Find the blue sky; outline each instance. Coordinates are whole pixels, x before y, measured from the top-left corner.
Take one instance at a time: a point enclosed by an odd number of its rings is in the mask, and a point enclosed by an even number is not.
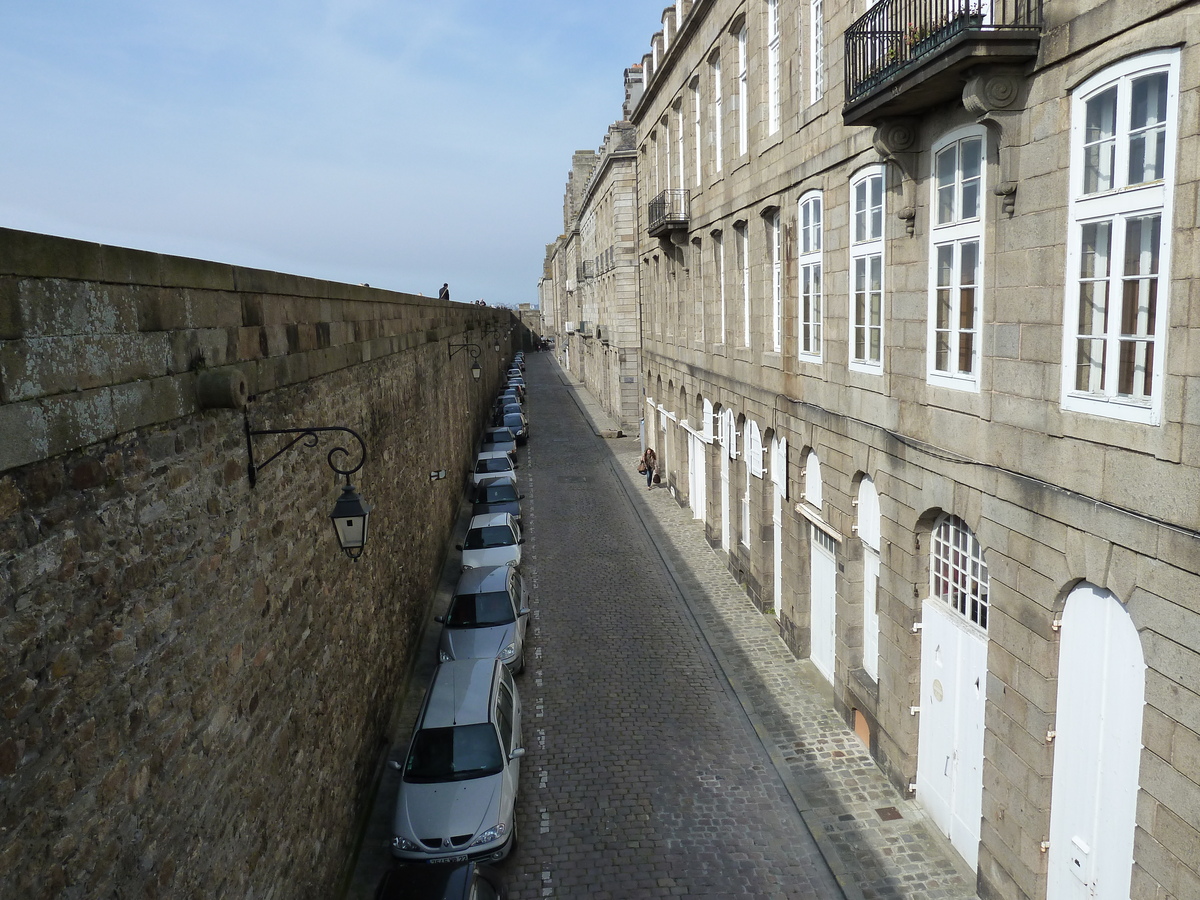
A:
[[[427,294],[449,281],[453,299],[535,304],[545,245],[562,231],[562,196],[573,150],[599,148],[609,124],[621,117],[624,68],[641,60],[667,3],[662,0],[424,0],[4,0],[0,5],[0,226]]]

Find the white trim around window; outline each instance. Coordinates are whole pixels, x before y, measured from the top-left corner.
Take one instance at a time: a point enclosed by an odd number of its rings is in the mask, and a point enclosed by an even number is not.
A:
[[[1062,383],[1064,409],[1151,425],[1161,423],[1167,332],[1173,201],[1179,101],[1179,52],[1171,48],[1126,59],[1088,79],[1074,91],[1071,103],[1071,162]]]
[[[884,180],[885,170],[883,164],[864,168],[855,174],[850,185],[851,211],[850,278],[850,368],[855,371],[882,374],[884,335]]]
[[[930,385],[978,392],[983,298],[983,229],[986,189],[985,166],[986,133],[979,127],[955,130],[933,144],[930,211],[931,221],[928,284],[927,351],[927,375]]]
[[[801,359],[810,362],[821,362],[822,355],[823,307],[823,222],[822,195],[820,191],[810,191],[799,199],[798,220],[797,267],[799,284],[798,323],[798,352]]]
[[[782,235],[780,219],[780,212],[778,207],[769,213],[766,218],[772,303],[772,346],[775,353],[782,353],[784,324],[783,319],[782,247]]]

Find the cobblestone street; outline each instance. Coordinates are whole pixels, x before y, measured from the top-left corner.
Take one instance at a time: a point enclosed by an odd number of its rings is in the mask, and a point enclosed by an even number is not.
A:
[[[828,688],[808,662],[795,659],[708,546],[701,525],[660,486],[649,492],[634,467],[640,451],[636,436],[607,440],[600,433],[615,427],[548,354],[529,354],[531,438],[520,468],[527,542],[525,569],[532,597],[531,640],[526,671],[518,680],[524,704],[526,748],[517,816],[519,845],[501,867],[513,900],[544,898],[728,897],[970,900],[974,878],[929,828],[917,804],[901,798],[830,705]],[[393,779],[385,777],[372,831],[363,856],[378,854],[395,794]],[[419,662],[406,707],[414,713],[433,660]],[[372,877],[361,859],[353,897],[364,896]],[[402,757],[409,731],[402,731],[391,756]]]

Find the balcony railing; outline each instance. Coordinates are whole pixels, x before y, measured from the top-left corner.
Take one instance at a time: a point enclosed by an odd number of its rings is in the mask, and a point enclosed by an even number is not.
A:
[[[690,191],[684,189],[664,190],[650,201],[648,210],[649,234],[653,237],[675,230],[687,230],[690,218]]]
[[[1012,43],[1039,37],[1043,21],[1041,0],[881,0],[845,31],[845,79],[848,107],[890,85],[906,74],[954,48],[960,48],[975,40],[980,46],[966,46],[962,55],[992,57],[1000,63],[1027,55],[1027,49]]]

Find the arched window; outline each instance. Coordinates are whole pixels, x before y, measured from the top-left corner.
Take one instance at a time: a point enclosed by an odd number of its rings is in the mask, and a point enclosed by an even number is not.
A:
[[[973,624],[986,632],[988,624],[988,573],[981,546],[973,533],[961,518],[944,514],[936,523],[931,538],[930,556],[931,596],[942,600]]]

